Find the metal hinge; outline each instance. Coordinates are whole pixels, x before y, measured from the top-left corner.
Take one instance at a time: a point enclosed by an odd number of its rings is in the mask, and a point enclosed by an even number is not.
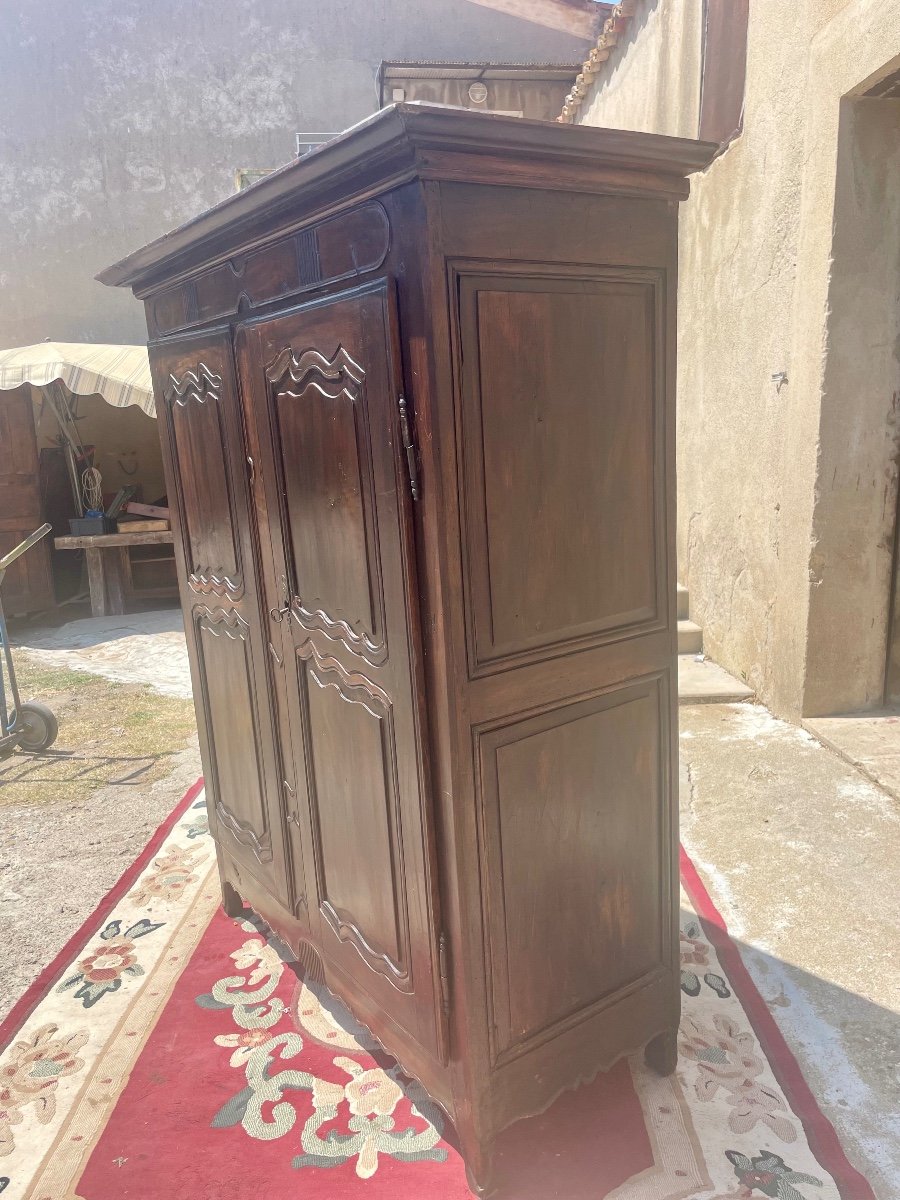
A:
[[[444,1015],[449,1014],[450,1006],[450,983],[448,961],[449,956],[447,938],[445,933],[441,933],[438,946],[439,956],[439,972],[442,1008]]]
[[[412,438],[407,402],[401,393],[398,398],[400,429],[402,445],[405,452],[411,493],[413,500],[419,500],[420,494],[419,477],[414,444]]]

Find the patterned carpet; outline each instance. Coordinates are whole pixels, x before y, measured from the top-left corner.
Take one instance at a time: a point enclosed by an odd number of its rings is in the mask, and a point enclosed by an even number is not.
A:
[[[418,1084],[409,1081],[326,989],[299,976],[255,922],[226,918],[219,905],[218,881],[202,791],[196,786],[98,910],[0,1026],[0,1191],[4,1200],[344,1200],[462,1200],[469,1195],[452,1128]],[[498,1200],[744,1200],[765,1196],[789,1200],[871,1200],[871,1188],[847,1162],[830,1124],[824,1119],[689,860],[682,858],[682,1018],[678,1072],[660,1080],[636,1057],[558,1101],[546,1114],[511,1127],[497,1145]]]

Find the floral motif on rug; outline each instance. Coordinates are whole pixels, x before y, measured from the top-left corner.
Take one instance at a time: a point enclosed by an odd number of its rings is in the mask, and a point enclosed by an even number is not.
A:
[[[215,1115],[211,1124],[218,1129],[240,1125],[251,1138],[267,1141],[290,1134],[299,1119],[297,1099],[302,1095],[312,1110],[305,1114],[300,1139],[301,1153],[291,1158],[292,1167],[335,1167],[353,1160],[358,1178],[370,1178],[378,1168],[380,1154],[405,1162],[446,1161],[447,1151],[438,1146],[444,1125],[440,1111],[417,1082],[405,1080],[396,1064],[387,1070],[364,1064],[344,1054],[325,1061],[331,1079],[310,1070],[282,1067],[284,1062],[300,1059],[308,1042],[359,1053],[364,1051],[352,1028],[355,1024],[347,1011],[340,1023],[329,1017],[312,988],[303,986],[301,1003],[295,1011],[301,1029],[278,1032],[273,1027],[282,1025],[286,1006],[275,993],[286,968],[279,954],[258,935],[230,954],[236,968],[250,971],[250,975],[231,975],[216,981],[210,992],[197,998],[198,1006],[227,1014],[239,1031],[216,1035],[214,1044],[233,1050],[228,1065],[243,1072],[245,1083]],[[245,932],[255,927],[244,922]],[[334,1078],[334,1071],[349,1078]]]
[[[450,1124],[419,1084],[409,1078],[323,985],[303,978],[287,952],[256,919],[231,920],[223,914],[203,798],[194,796],[177,812],[163,841],[120,890],[120,899],[90,927],[0,1058],[0,1196],[5,1200],[158,1200],[160,1196],[257,1200],[258,1196],[302,1195],[309,1200],[462,1200],[470,1195]],[[731,942],[708,921],[685,890],[682,895],[682,1019],[677,1073],[661,1080],[637,1056],[562,1098],[545,1115],[512,1126],[497,1142],[499,1200],[546,1200],[551,1194],[586,1200],[866,1200],[872,1191],[847,1163],[818,1111],[797,1105],[779,1081],[797,1075],[791,1059],[786,1069],[778,1039],[760,1041],[760,1021],[770,1021]]]

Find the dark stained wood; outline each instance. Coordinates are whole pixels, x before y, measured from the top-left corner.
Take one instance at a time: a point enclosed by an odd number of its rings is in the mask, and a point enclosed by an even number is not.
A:
[[[42,507],[31,388],[24,384],[21,388],[0,392],[0,557],[6,555],[43,523]],[[29,613],[52,607],[54,599],[49,547],[45,538],[15,561],[7,571],[3,583],[3,603],[7,616]]]
[[[749,13],[749,0],[705,0],[705,14],[699,138],[725,146],[740,132],[743,116]]]
[[[674,497],[676,206],[688,172],[709,161],[712,146],[404,105],[389,110],[103,274],[146,297],[151,330],[228,316],[228,323],[153,344],[152,359],[211,810],[227,911],[251,904],[454,1119],[474,1191],[490,1191],[492,1142],[500,1131],[643,1045],[655,1070],[673,1070],[679,1007],[676,844]]]
[[[282,804],[282,770],[269,671],[270,662],[261,599],[255,586],[246,587],[246,578],[256,579],[256,532],[249,519],[250,483],[229,334],[213,332],[152,348],[151,359],[181,593],[205,774],[211,827],[222,848],[282,904],[292,900]],[[137,534],[134,538],[154,538],[158,534]]]
[[[230,258],[224,264],[157,295],[147,304],[151,333],[161,335],[204,323],[214,318],[232,315],[243,309],[251,310],[271,301],[366,273],[380,266],[388,251],[390,230],[383,207],[377,203],[371,203],[308,228],[295,235],[276,242],[252,254]]]
[[[659,920],[660,884],[665,847],[660,838],[659,688],[656,682],[606,691],[591,699],[567,703],[477,734],[483,837],[482,871],[487,890],[486,920],[492,970],[488,995],[492,1064],[503,1064],[583,1020],[624,990],[656,977],[667,966]],[[584,923],[570,920],[574,912],[591,916]]]
[[[463,365],[462,437],[466,468],[462,486],[469,556],[466,580],[470,597],[470,671],[472,675],[598,643],[602,639],[660,627],[666,599],[661,576],[663,510],[655,501],[654,466],[662,447],[662,397],[654,396],[655,324],[659,278],[636,272],[587,276],[582,272],[562,275],[522,263],[487,274],[455,272],[460,302],[459,354]],[[522,563],[532,563],[527,591],[522,588]],[[509,428],[516,429],[515,453],[510,453]]]
[[[251,436],[269,492],[268,527],[278,585],[270,606],[278,620],[274,638],[287,680],[294,746],[302,746],[292,786],[303,806],[297,823],[308,824],[312,867],[309,895],[315,895],[326,981],[334,966],[354,979],[407,1035],[439,1057],[445,1052],[438,989],[438,933],[430,901],[423,851],[430,823],[421,773],[419,717],[414,696],[415,644],[407,597],[416,588],[409,508],[411,501],[399,433],[399,384],[391,339],[392,288],[383,285],[336,297],[249,327],[238,335],[239,366]]]

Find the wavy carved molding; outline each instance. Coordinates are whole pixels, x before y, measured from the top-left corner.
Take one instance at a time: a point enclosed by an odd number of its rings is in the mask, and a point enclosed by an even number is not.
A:
[[[194,613],[198,623],[202,621],[210,634],[217,636],[223,635],[235,640],[246,641],[250,625],[236,610],[219,608],[211,609],[205,606],[195,608]]]
[[[272,855],[271,834],[268,830],[260,837],[248,822],[243,822],[217,799],[215,806],[216,814],[220,822],[226,826],[234,839],[241,844],[250,848],[261,863],[271,861]]]
[[[289,346],[282,350],[266,372],[267,380],[278,390],[278,394],[300,399],[307,387],[312,387],[328,398],[336,399],[344,393],[355,399],[366,374],[363,369],[340,344],[334,356],[330,360],[314,349],[307,349],[297,356]],[[282,386],[286,378],[290,379],[293,388],[286,388]],[[347,387],[348,378],[354,386]]]
[[[328,655],[322,655],[310,639],[297,649],[297,657],[314,665],[307,670],[314,673],[313,668],[320,674],[314,676],[321,687],[335,686],[344,699],[354,703],[345,694],[346,690],[362,689],[369,697],[382,705],[384,709],[390,711],[391,701],[387,693],[360,671],[349,671],[335,658]],[[322,680],[321,674],[334,675],[334,680]]]
[[[170,386],[167,396],[171,403],[184,407],[191,401],[203,404],[210,397],[217,402],[220,398],[220,392],[223,382],[222,376],[214,372],[201,361],[196,370],[187,369],[181,377],[169,374]]]
[[[326,899],[320,904],[320,911],[326,919],[340,941],[352,944],[368,967],[387,978],[397,990],[409,994],[413,991],[408,971],[399,967],[388,955],[370,944],[350,914],[340,912]]]

